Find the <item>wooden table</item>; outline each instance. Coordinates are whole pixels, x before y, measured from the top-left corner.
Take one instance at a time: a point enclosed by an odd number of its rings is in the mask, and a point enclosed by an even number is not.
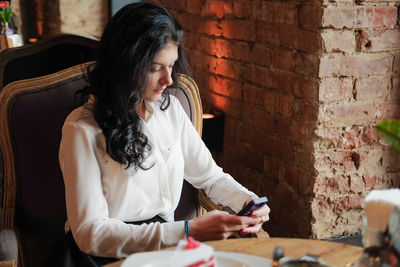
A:
[[[285,238],[242,238],[240,239],[230,239],[226,240],[205,242],[207,244],[212,246],[217,251],[239,252],[241,253],[250,254],[272,259],[275,247],[279,246],[284,249],[285,256],[289,256],[298,258],[308,254],[318,256],[327,263],[337,266],[346,266],[347,264],[356,262],[361,256],[363,248],[335,242],[305,239]]]
[[[204,242],[204,243],[212,246],[216,251],[237,252],[247,254],[255,255],[267,258],[272,259],[275,247],[279,246],[283,248],[286,256],[289,256],[299,258],[307,254],[318,256],[325,262],[335,266],[349,266],[360,258],[362,253],[363,248],[335,242],[305,239],[285,238],[241,238],[239,239],[231,239],[225,240]],[[123,261],[120,261],[106,266],[109,267],[116,267],[121,265]],[[166,250],[172,250],[175,248],[169,248]]]

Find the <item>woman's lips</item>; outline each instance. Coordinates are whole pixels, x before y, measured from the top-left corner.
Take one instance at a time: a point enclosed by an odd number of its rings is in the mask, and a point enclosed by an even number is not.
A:
[[[165,89],[166,88],[162,88],[160,89],[154,90],[154,92],[158,94],[162,94]]]

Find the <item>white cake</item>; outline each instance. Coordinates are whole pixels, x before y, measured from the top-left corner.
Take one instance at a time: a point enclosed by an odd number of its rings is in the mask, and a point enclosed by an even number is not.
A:
[[[400,189],[385,189],[381,190],[372,190],[366,197],[364,201],[365,205],[366,219],[363,231],[363,243],[365,247],[373,246],[377,246],[381,245],[382,239],[382,235],[386,229],[388,220],[391,213],[394,207],[400,208]]]
[[[199,242],[190,237],[185,240],[180,240],[175,251],[173,256],[170,261],[169,266],[180,267],[216,267],[215,255],[214,250],[212,247]]]

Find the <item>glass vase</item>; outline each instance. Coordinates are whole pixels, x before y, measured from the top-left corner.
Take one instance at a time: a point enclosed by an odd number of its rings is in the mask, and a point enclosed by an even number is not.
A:
[[[1,25],[1,34],[6,34],[4,35],[9,36],[15,33],[13,29],[10,26],[9,28],[9,23],[7,22],[2,22]]]

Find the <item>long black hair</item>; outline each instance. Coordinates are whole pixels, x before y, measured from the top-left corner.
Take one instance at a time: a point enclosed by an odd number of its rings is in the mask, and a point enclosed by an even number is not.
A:
[[[152,167],[143,164],[151,149],[147,136],[142,133],[140,119],[136,112],[136,107],[140,103],[142,90],[146,84],[146,76],[150,70],[151,64],[156,54],[164,48],[167,43],[172,42],[178,46],[178,59],[175,63],[171,75],[175,86],[178,72],[188,74],[188,68],[183,53],[182,39],[183,29],[174,17],[172,17],[166,9],[156,4],[148,3],[133,3],[125,6],[114,15],[106,26],[100,41],[97,60],[94,68],[88,74],[89,86],[83,90],[83,96],[94,95],[94,118],[103,132],[106,142],[106,149],[111,158],[120,163],[125,164],[127,168],[131,166],[147,169]],[[169,106],[170,100],[167,90],[163,91],[161,109],[165,110]]]

